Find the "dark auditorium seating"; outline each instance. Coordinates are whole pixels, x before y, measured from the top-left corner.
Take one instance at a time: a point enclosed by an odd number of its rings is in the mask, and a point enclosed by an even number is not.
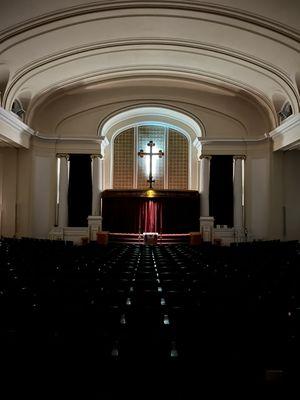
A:
[[[226,247],[203,244],[199,246],[177,245],[152,246],[111,244],[104,246],[93,244],[78,246],[59,241],[28,239],[4,239],[0,239],[0,309],[1,315],[0,338],[2,348],[10,349],[23,348],[43,354],[58,354],[63,351],[107,366],[107,372],[124,367],[128,374],[132,364],[139,370],[154,363],[161,371],[173,371],[172,380],[176,392],[181,387],[175,377],[187,377],[180,389],[184,392],[194,385],[223,380],[228,383],[239,382],[251,386],[295,382],[299,373],[300,271],[300,251],[298,242],[281,242],[277,241],[245,243]],[[157,377],[162,383],[164,374]]]

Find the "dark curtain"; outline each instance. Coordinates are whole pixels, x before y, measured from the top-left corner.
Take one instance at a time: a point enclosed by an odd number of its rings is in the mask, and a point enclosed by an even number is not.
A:
[[[166,198],[147,199],[143,198],[103,198],[103,229],[111,232],[130,233],[147,232],[170,233],[186,233],[199,230],[199,198],[175,198],[170,197]]]
[[[163,228],[163,233],[186,233],[195,231],[199,231],[200,204],[199,197],[193,198],[162,198],[163,210],[163,220],[162,224]]]
[[[209,193],[210,205],[210,215],[215,218],[215,224],[224,225],[231,227],[233,226],[233,156],[229,155],[217,155],[212,157],[210,167],[210,188]]]
[[[102,205],[103,226],[103,230],[112,232],[129,233],[137,233],[139,228],[139,216],[140,198],[118,198],[103,198]]]
[[[69,226],[74,227],[88,226],[87,216],[91,215],[92,191],[91,164],[90,155],[86,154],[74,154],[70,156],[69,186],[68,199],[68,204]]]
[[[146,200],[144,201],[140,201],[139,210],[139,226],[138,228],[139,232],[155,232],[162,233],[162,203],[158,200]]]

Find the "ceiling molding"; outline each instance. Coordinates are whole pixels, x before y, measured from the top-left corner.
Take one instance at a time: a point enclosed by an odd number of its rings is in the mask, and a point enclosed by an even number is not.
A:
[[[185,113],[180,112],[166,106],[162,107],[147,106],[136,106],[109,116],[103,121],[101,123],[98,129],[98,136],[105,136],[110,141],[118,134],[123,131],[132,127],[142,124],[159,124],[171,127],[182,133],[190,140],[194,140],[196,137],[203,136],[202,125]]]
[[[187,68],[184,70],[179,70],[175,69],[171,66],[162,67],[158,66],[154,69],[148,70],[146,65],[145,69],[138,68],[134,69],[110,69],[102,72],[100,80],[98,74],[90,75],[84,77],[87,84],[103,82],[111,82],[115,80],[136,79],[151,78],[170,79],[187,80],[191,82],[218,85],[223,85],[224,89],[231,90],[242,91],[249,101],[252,99],[256,104],[261,106],[265,109],[271,124],[270,129],[274,128],[277,124],[277,117],[273,105],[268,97],[264,93],[246,85],[242,82],[238,82],[230,78],[214,74],[208,74],[204,71],[192,70]],[[74,88],[76,86],[80,87],[83,77],[78,77],[78,80],[72,79],[68,82],[60,83],[41,92],[36,96],[31,105],[27,115],[27,121],[30,125],[35,111],[39,105],[45,102],[46,98],[57,96],[63,91]]]
[[[219,58],[228,61],[221,56],[229,57],[230,61],[235,60],[234,63],[239,64],[240,61],[244,62],[257,68],[258,73],[260,68],[263,71],[267,71],[274,75],[286,84],[293,93],[300,108],[300,102],[298,93],[290,76],[277,66],[243,52],[237,51],[227,47],[218,45],[218,46],[196,41],[171,39],[167,38],[151,38],[145,39],[132,39],[98,42],[83,46],[78,46],[63,52],[56,53],[30,63],[22,67],[22,69],[18,70],[12,78],[6,91],[4,99],[5,104],[10,92],[17,83],[28,74],[43,67],[49,68],[49,65],[56,62],[60,63],[66,59],[66,62],[73,61],[72,56],[76,56],[77,59],[86,57],[86,53],[91,53],[90,56],[94,56],[99,51],[104,51],[109,50],[109,53],[118,52],[131,51],[136,49],[149,50],[159,50],[164,51],[167,46],[169,51],[177,51],[180,53],[194,53],[200,55],[205,55],[203,51],[211,53],[210,57]],[[158,48],[153,48],[148,46],[162,46]]]
[[[148,9],[190,11],[198,13],[202,13],[231,18],[242,22],[251,24],[257,27],[261,27],[268,30],[299,42],[300,40],[300,31],[277,21],[260,15],[236,8],[222,6],[218,4],[206,3],[199,3],[188,1],[154,1],[156,0],[144,1],[135,0],[127,1],[111,0],[109,1],[104,1],[100,4],[97,2],[63,9],[45,14],[25,21],[0,31],[0,43],[39,27],[59,21],[63,21],[70,18],[104,12],[125,10],[142,9],[144,13]]]
[[[135,43],[134,46],[156,45],[163,46],[157,50],[164,51],[166,46],[171,46],[170,51],[177,51],[183,49],[183,53],[189,52],[195,52],[201,56],[205,55],[196,51],[202,50],[211,53],[210,57],[218,58],[226,62],[233,62],[243,68],[250,68],[274,81],[278,85],[278,89],[282,89],[292,105],[294,112],[298,112],[300,108],[300,100],[299,95],[290,77],[275,66],[266,63],[258,59],[239,52],[233,52],[227,48],[207,45],[196,42],[191,43],[183,41],[179,44],[174,41],[167,41],[163,39],[159,41],[150,39],[152,40],[140,41],[140,44],[136,44],[137,41],[97,44],[96,48],[101,49],[112,48],[116,51],[120,51],[131,43]],[[144,69],[154,69],[158,71],[168,70],[172,74],[177,71],[186,74],[192,74],[194,79],[197,75],[201,79],[212,79],[216,82],[242,89],[250,95],[258,99],[260,103],[267,104],[267,108],[272,115],[273,126],[276,126],[277,122],[276,112],[273,104],[269,98],[260,90],[250,85],[228,76],[215,73],[211,74],[205,70],[186,68],[177,69],[172,66],[152,66],[143,66]],[[10,83],[6,91],[3,103],[6,109],[10,109],[12,100],[18,95],[18,91],[32,78],[47,69],[51,68],[51,63],[64,60],[64,57],[68,58],[76,54],[78,59],[79,49],[73,49],[70,53],[65,51],[65,55],[57,55],[53,58],[49,57],[45,60],[33,63],[20,71]],[[122,69],[110,68],[108,70],[96,71],[79,75],[68,80],[59,81],[45,89],[34,95],[35,99],[30,107],[34,107],[39,97],[47,96],[58,89],[65,89],[71,85],[80,85],[83,79],[85,83],[93,80],[106,79],[107,75],[112,73],[122,75],[131,73],[136,74],[132,69],[123,67]],[[87,51],[91,51],[91,46],[88,46],[89,50],[87,48],[83,49],[82,57]],[[127,51],[136,50],[131,47]]]

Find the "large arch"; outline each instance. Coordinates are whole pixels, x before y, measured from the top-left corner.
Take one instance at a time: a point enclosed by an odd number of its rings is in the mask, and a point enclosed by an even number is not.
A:
[[[113,159],[112,160],[114,138],[121,132],[127,129],[140,125],[148,124],[166,126],[174,129],[182,133],[187,137],[189,145],[189,189],[198,190],[198,156],[201,149],[200,138],[205,135],[205,129],[202,123],[184,112],[163,106],[138,106],[140,107],[131,108],[115,113],[104,120],[99,127],[98,133],[102,140],[102,153],[104,154],[105,174],[104,184],[106,188],[112,188],[112,181]]]

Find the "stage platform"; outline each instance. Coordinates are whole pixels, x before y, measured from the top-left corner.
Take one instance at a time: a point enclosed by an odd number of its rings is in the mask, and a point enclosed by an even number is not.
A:
[[[145,234],[129,233],[114,233],[108,232],[108,242],[113,243],[139,244],[154,244],[160,245],[169,244],[191,244],[191,237],[192,237],[190,233],[184,234],[157,234],[157,236],[154,243],[151,240],[151,234],[149,239],[149,235],[148,238]]]

